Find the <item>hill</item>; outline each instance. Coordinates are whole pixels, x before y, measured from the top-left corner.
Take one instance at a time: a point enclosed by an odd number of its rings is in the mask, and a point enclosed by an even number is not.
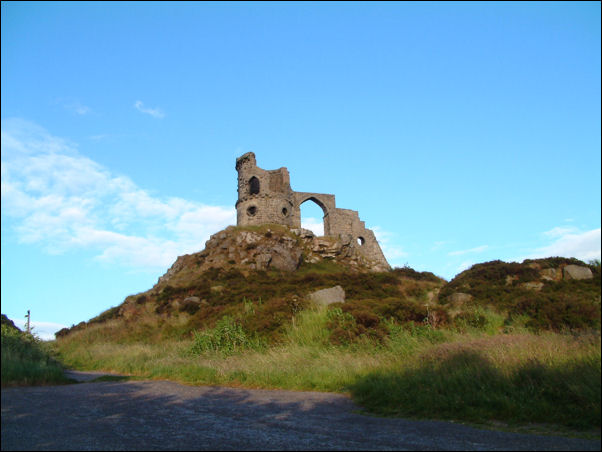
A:
[[[354,312],[360,323],[373,330],[380,323],[377,319],[391,316],[405,320],[412,319],[419,322],[427,315],[426,306],[419,304],[433,301],[445,281],[428,272],[419,273],[407,268],[385,272],[381,263],[368,260],[358,250],[354,241],[327,237],[316,237],[311,231],[290,229],[279,225],[264,226],[230,227],[213,235],[202,252],[179,257],[153,288],[145,292],[127,297],[121,305],[107,310],[97,317],[57,333],[57,337],[63,337],[74,331],[111,321],[118,337],[137,339],[159,340],[169,337],[189,337],[195,330],[213,327],[223,315],[238,318],[249,334],[256,335],[270,342],[277,342],[295,314],[309,306],[308,295],[318,290],[338,286],[344,287],[345,298],[344,310]],[[358,334],[364,333],[365,328],[360,328]]]
[[[310,306],[309,295],[318,290],[341,286],[345,302],[331,305],[351,317],[347,325],[332,323],[331,338],[334,343],[352,341],[364,336],[381,339],[388,335],[387,321],[403,325],[421,325],[425,323],[434,328],[451,327],[462,330],[468,327],[493,327],[486,313],[494,313],[503,323],[495,327],[503,331],[522,326],[533,330],[600,329],[600,266],[586,264],[576,259],[556,258],[526,260],[522,264],[494,261],[475,265],[448,282],[428,272],[417,272],[408,267],[385,271],[380,263],[371,262],[362,255],[353,241],[314,236],[311,231],[290,229],[279,225],[230,227],[213,235],[202,252],[181,256],[149,291],[127,297],[123,303],[88,321],[58,332],[57,338],[91,326],[109,323],[113,336],[128,341],[191,337],[194,331],[213,328],[224,315],[238,320],[247,333],[276,344],[296,314]]]
[[[91,320],[58,332],[55,346],[65,364],[83,370],[101,370],[189,383],[346,392],[367,410],[379,414],[462,420],[474,422],[550,423],[573,429],[599,429],[600,421],[600,264],[589,265],[575,259],[553,258],[511,263],[496,261],[475,265],[448,282],[428,272],[419,272],[407,267],[384,271],[358,254],[354,242],[316,237],[306,231],[271,225],[258,227],[227,228],[211,237],[203,251],[180,257],[149,291],[127,297],[121,305],[111,308]]]

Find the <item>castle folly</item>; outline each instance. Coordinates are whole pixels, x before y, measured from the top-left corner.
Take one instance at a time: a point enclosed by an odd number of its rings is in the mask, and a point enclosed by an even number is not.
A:
[[[347,238],[351,238],[358,244],[358,248],[365,257],[383,264],[389,266],[373,232],[365,227],[365,223],[359,219],[358,211],[336,208],[335,195],[304,192],[296,192],[291,189],[289,172],[285,167],[275,170],[266,170],[259,168],[256,164],[255,153],[249,152],[236,159],[236,169],[238,173],[238,199],[236,203],[238,226],[259,225],[270,223],[280,224],[296,229],[301,229],[300,205],[309,200],[313,201],[320,206],[324,213],[324,236]]]

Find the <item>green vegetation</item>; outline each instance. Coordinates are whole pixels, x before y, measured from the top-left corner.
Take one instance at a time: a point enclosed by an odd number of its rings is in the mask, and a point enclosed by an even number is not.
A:
[[[21,331],[13,325],[11,321],[2,314],[1,337],[1,386],[9,386],[39,384],[54,384],[71,382],[64,376],[62,366],[53,358],[50,351],[46,345],[33,335]]]
[[[593,278],[586,280],[541,279],[541,270],[569,264],[586,265],[580,261],[552,258],[513,265],[497,261],[477,265],[448,283],[432,274],[405,268],[383,273],[354,273],[331,262],[302,266],[298,272],[246,272],[215,269],[160,285],[152,291],[130,297],[122,304],[61,334],[55,345],[65,363],[78,369],[111,371],[143,378],[169,379],[194,384],[220,384],[250,387],[349,392],[364,409],[375,414],[447,419],[474,422],[502,422],[518,425],[543,422],[575,430],[600,429],[600,266],[590,262]],[[304,301],[310,292],[340,284],[346,292],[346,301],[321,308]],[[470,295],[459,302],[447,299],[458,291]],[[534,289],[524,283],[538,283]]]

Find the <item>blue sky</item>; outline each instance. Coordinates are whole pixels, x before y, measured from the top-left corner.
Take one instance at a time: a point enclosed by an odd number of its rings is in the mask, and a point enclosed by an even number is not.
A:
[[[373,228],[390,263],[440,275],[448,280],[474,263],[560,255],[587,260],[600,257],[600,73],[600,2],[452,3],[341,3],[157,3],[1,2],[1,78],[2,160],[1,286],[2,312],[21,323],[28,308],[40,336],[88,319],[121,302],[128,295],[149,289],[179,255],[202,250],[209,235],[235,223],[236,157],[253,150],[262,169],[289,168],[293,190],[336,194],[337,207],[358,210],[367,227]],[[304,225],[321,225],[321,210],[307,202],[302,209]]]

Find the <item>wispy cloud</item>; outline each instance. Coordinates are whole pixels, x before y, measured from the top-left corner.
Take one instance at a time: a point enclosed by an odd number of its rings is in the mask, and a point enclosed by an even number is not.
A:
[[[92,109],[88,106],[85,105],[78,100],[74,100],[73,98],[59,98],[54,101],[55,104],[61,105],[65,109],[71,112],[82,116],[87,114],[92,113]]]
[[[135,268],[158,269],[168,267],[178,255],[201,250],[210,234],[236,222],[235,208],[225,206],[212,206],[179,198],[161,198],[153,196],[126,177],[112,174],[108,169],[79,153],[76,146],[52,135],[34,124],[20,120],[2,120],[2,215],[13,218],[13,227],[21,242],[40,245],[48,253],[64,253],[73,249],[92,249],[100,261],[119,264]]]
[[[374,233],[385,256],[390,264],[395,264],[395,260],[410,255],[403,248],[399,246],[394,243],[395,239],[395,234],[389,231],[387,231],[378,226],[375,226],[371,228]]]
[[[144,105],[142,101],[138,100],[134,103],[134,107],[139,111],[145,114],[151,115],[152,116],[156,118],[164,118],[165,116],[164,112],[159,108],[152,108],[144,107]]]
[[[464,250],[460,250],[451,252],[448,253],[449,256],[456,256],[474,253],[480,253],[485,251],[490,247],[487,245],[484,245],[473,248]]]
[[[474,262],[472,261],[463,261],[458,267],[456,271],[458,273],[460,273],[468,269],[474,265]]]
[[[54,333],[58,331],[63,328],[68,327],[66,325],[50,322],[36,321],[32,320],[30,323],[31,332],[38,337],[43,340],[54,340],[55,338]],[[17,327],[23,331],[25,331],[26,327],[26,321],[22,319],[11,319]]]
[[[543,233],[546,238],[554,240],[553,242],[535,250],[527,257],[531,258],[557,256],[566,257],[574,257],[585,261],[601,258],[601,228],[586,231],[582,231],[574,227],[557,227]]]
[[[85,115],[91,112],[91,109],[87,106],[83,105],[79,103],[73,103],[75,104],[70,104],[66,106],[68,109],[74,112],[79,115]]]

